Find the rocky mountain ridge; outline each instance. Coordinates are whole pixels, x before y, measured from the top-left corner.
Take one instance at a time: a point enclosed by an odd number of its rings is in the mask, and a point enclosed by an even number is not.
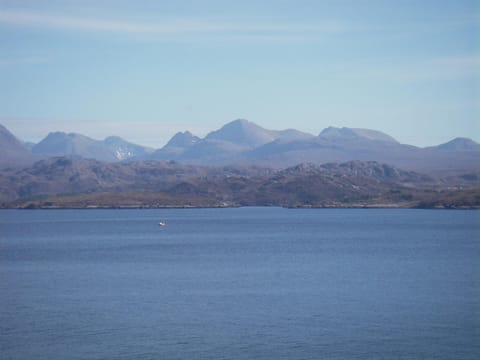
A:
[[[103,140],[95,140],[79,134],[57,132],[51,133],[39,143],[32,146],[31,151],[17,139],[4,128],[0,133],[0,143],[3,149],[0,161],[0,167],[30,164],[42,157],[57,156],[74,156],[108,162],[155,160],[175,161],[187,164],[204,165],[256,165],[283,168],[306,162],[321,164],[330,162],[365,161],[376,161],[397,167],[424,173],[433,173],[445,175],[465,173],[480,170],[480,144],[468,138],[458,138],[441,145],[423,148],[399,143],[392,137],[379,131],[367,129],[330,127],[323,130],[317,136],[292,129],[286,130],[269,130],[244,119],[240,119],[231,122],[201,138],[194,135],[187,131],[175,134],[167,144],[160,149],[155,150],[131,143],[118,137],[110,137]]]
[[[19,170],[11,169],[0,172],[0,207],[85,207],[89,206],[118,207],[126,206],[143,207],[186,206],[276,206],[301,207],[343,206],[446,207],[480,207],[479,173],[465,177],[437,178],[375,162],[352,161],[340,164],[332,163],[320,165],[305,162],[285,169],[277,169],[254,166],[200,166],[161,161],[146,161],[111,163],[75,158],[57,157],[37,162],[30,167]]]
[[[112,136],[108,137],[103,140],[96,140],[80,134],[60,132],[52,132],[44,139],[32,147],[32,151],[34,154],[50,156],[80,156],[86,158],[90,158],[102,161],[111,162],[126,160],[132,158],[145,156],[154,151],[152,149],[131,143],[117,136]]]

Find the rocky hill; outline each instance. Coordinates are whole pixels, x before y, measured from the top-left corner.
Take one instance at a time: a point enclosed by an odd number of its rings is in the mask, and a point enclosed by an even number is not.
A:
[[[37,162],[33,166],[18,170],[11,169],[0,172],[0,203],[5,207],[118,207],[134,206],[139,207],[188,206],[244,206],[259,205],[296,207],[301,206],[323,206],[342,207],[346,206],[441,207],[480,207],[479,178],[472,175],[463,177],[436,178],[411,171],[405,171],[385,164],[357,161],[319,165],[306,163],[280,170],[255,166],[230,166],[212,167],[188,165],[161,161],[143,161],[124,163],[109,163],[75,158],[57,157]]]

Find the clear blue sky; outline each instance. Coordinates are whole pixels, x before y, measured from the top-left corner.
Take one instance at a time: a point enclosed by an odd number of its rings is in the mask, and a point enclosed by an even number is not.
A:
[[[384,131],[402,142],[422,146],[438,144],[458,136],[466,136],[480,142],[480,1],[476,0],[362,0],[316,0],[220,1],[88,0],[84,1],[58,0],[0,0],[0,122],[22,139],[37,141],[55,130],[80,133],[99,139],[114,134],[137,143],[159,147],[178,131],[189,130],[201,136],[237,118],[246,118],[268,129],[294,128],[316,134],[328,126],[364,127]]]

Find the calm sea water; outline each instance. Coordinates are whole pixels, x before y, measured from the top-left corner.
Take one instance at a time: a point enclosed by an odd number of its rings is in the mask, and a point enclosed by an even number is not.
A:
[[[136,210],[0,210],[0,359],[11,359],[347,359],[480,359],[480,212],[470,211],[386,210],[298,210],[275,208],[240,208],[232,209]],[[167,221],[167,226],[159,228],[158,221]]]

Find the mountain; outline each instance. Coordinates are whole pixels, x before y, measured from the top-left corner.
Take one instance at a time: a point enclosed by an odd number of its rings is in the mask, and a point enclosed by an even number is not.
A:
[[[6,127],[0,125],[0,168],[12,166],[16,167],[31,164],[35,159],[26,145],[15,137]]]
[[[200,139],[199,137],[195,136],[191,133],[188,131],[184,131],[186,132],[179,132],[173,136],[171,140],[167,143],[165,147],[170,148],[186,148],[195,145]]]
[[[444,151],[480,151],[480,144],[472,140],[467,138],[458,137],[446,143],[439,145],[435,147],[437,150]]]
[[[103,140],[103,143],[108,152],[113,155],[115,159],[120,161],[134,158],[143,157],[153,152],[154,150],[150,148],[128,142],[120,137],[116,136],[110,136]]]
[[[56,132],[52,132],[40,142],[32,147],[32,153],[50,156],[78,156],[89,159],[94,159],[102,161],[111,162],[119,161],[129,159],[135,157],[145,156],[153,150],[147,148],[142,146],[130,143],[119,137],[113,136],[109,137],[102,141],[93,139],[83,135],[74,133]]]
[[[39,156],[78,156],[107,162],[153,160],[164,160],[197,165],[253,165],[283,168],[307,162],[318,164],[333,162],[362,161],[374,161],[413,171],[445,175],[475,173],[480,170],[480,145],[471,139],[459,138],[437,146],[422,148],[400,143],[387,134],[373,129],[327,127],[317,136],[292,129],[284,130],[270,130],[244,119],[237,119],[200,138],[187,131],[175,134],[165,146],[155,151],[142,146],[130,143],[118,137],[110,137],[103,140],[95,140],[80,134],[57,132],[51,133],[39,143],[32,147],[33,154]],[[2,141],[3,154],[0,164],[24,164],[32,161],[26,146],[17,140],[12,140],[13,135],[3,128],[2,133],[6,140]]]
[[[335,140],[344,139],[346,140],[354,138],[364,138],[370,140],[374,140],[395,143],[399,143],[394,138],[382,132],[370,129],[352,128],[342,127],[344,128],[328,127],[322,131],[319,135],[319,137],[329,139],[337,139]]]
[[[32,151],[33,153],[51,156],[55,156],[72,155],[83,156],[87,158],[93,158],[102,153],[103,149],[99,142],[83,135],[72,133],[68,134],[64,132],[51,132],[41,141],[37,144],[33,146]]]
[[[247,148],[254,148],[272,141],[276,139],[276,132],[274,131],[267,130],[245,119],[239,119],[225,125],[217,131],[210,132],[205,138],[205,141],[223,141]]]
[[[198,143],[201,139],[188,131],[176,133],[165,146],[161,149],[156,150],[147,157],[150,159],[156,159],[173,160],[177,159],[189,148],[193,146]]]
[[[301,162],[310,162],[320,164],[330,162],[342,162],[354,160],[385,162],[397,166],[409,168],[415,161],[419,148],[400,144],[385,134],[364,129],[352,129],[344,128],[340,129],[334,128],[328,128],[321,132],[319,136],[306,139],[295,140],[286,142],[275,141],[256,148],[247,155],[249,160],[274,166],[292,166]]]
[[[203,165],[252,164],[282,168],[305,162],[320,164],[331,162],[364,161],[377,161],[409,170],[449,175],[480,170],[480,146],[472,140],[460,138],[436,147],[421,148],[414,146],[400,143],[388,134],[373,129],[327,127],[316,136],[291,129],[282,131],[265,129],[248,120],[240,119],[229,123],[217,130],[210,133],[202,139],[187,133],[176,134],[168,144],[151,155],[149,159],[172,160],[184,163]]]
[[[478,170],[480,166],[480,151],[477,144],[470,139],[456,140],[449,144],[437,147],[421,148],[400,143],[388,135],[378,131],[366,129],[334,128],[330,127],[322,131],[317,137],[286,142],[273,141],[250,151],[246,156],[250,162],[280,167],[292,166],[301,162],[311,162],[319,164],[330,162],[343,162],[355,160],[366,161],[377,161],[410,170],[430,173],[449,174]]]
[[[261,127],[254,123],[244,119],[239,119],[225,125],[219,130],[211,132],[206,136],[205,140],[212,140],[212,139],[230,142],[239,145],[251,148],[256,148],[272,141],[278,140],[291,141],[301,139],[307,139],[312,137],[312,135],[294,129],[280,130],[268,130]]]
[[[187,134],[188,141],[182,142],[180,146],[172,146],[171,143],[178,144],[177,137],[183,137],[187,135],[180,133],[175,135],[166,146],[156,152],[149,158],[156,159],[172,160],[190,163],[201,164],[214,164],[245,163],[246,159],[245,154],[265,144],[275,141],[282,141],[287,142],[302,139],[306,139],[314,137],[313,135],[301,132],[297,130],[291,129],[279,131],[265,129],[250,121],[243,119],[239,119],[226,124],[218,130],[209,133],[206,137],[202,139],[194,136],[194,141],[190,141]]]
[[[239,119],[225,125],[219,130],[209,133],[205,138],[206,141],[213,140],[218,140],[228,142],[249,148],[255,148],[275,140],[288,140],[303,139],[311,137],[311,135],[292,129],[280,131],[274,130],[268,130],[261,127],[250,121],[243,119]]]

